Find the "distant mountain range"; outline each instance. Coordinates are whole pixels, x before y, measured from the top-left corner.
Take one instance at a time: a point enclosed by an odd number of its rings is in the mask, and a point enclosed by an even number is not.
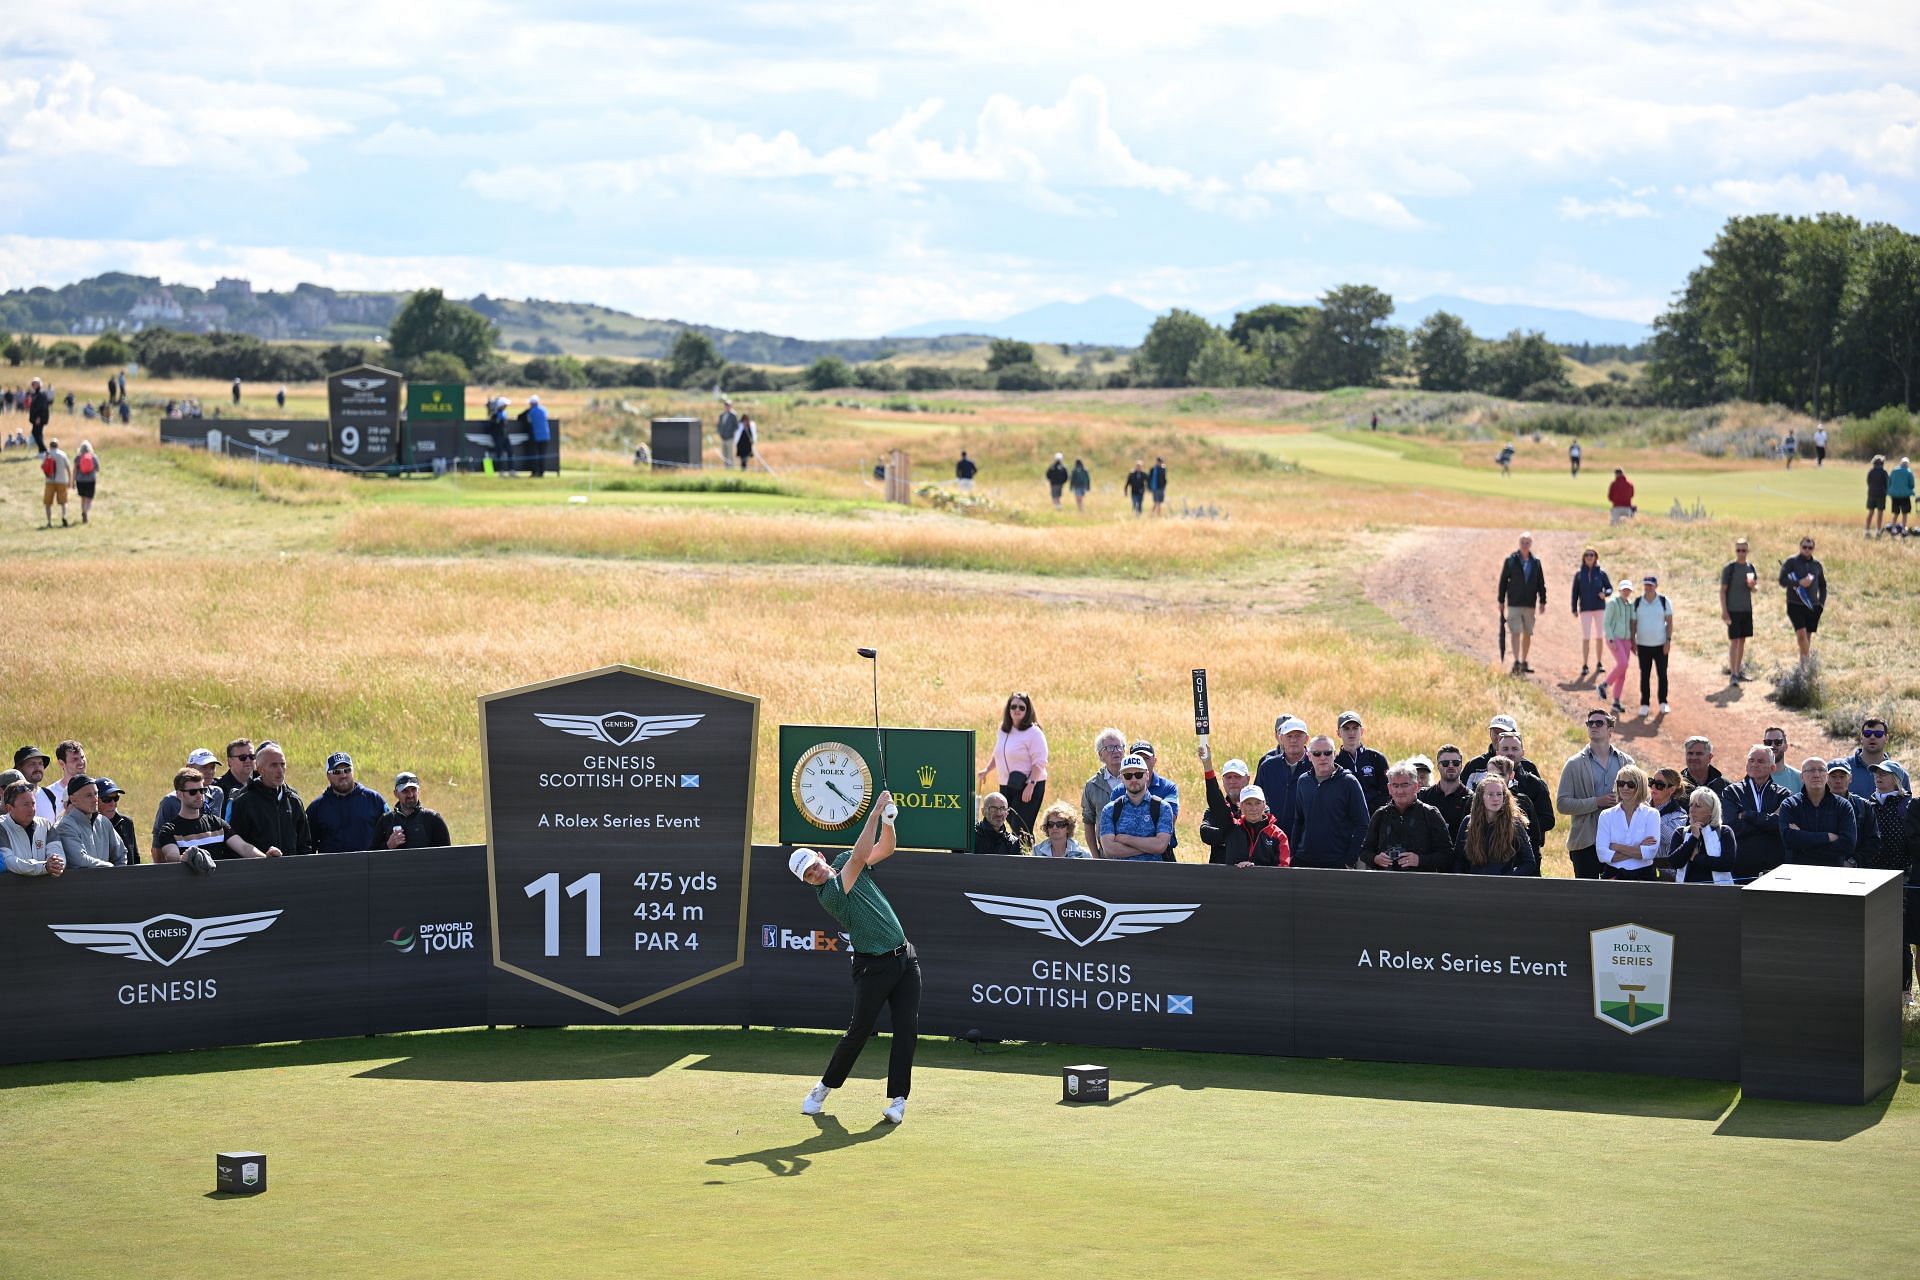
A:
[[[1062,342],[1137,347],[1160,312],[1119,295],[1102,295],[1075,303],[1050,303],[995,320],[944,320],[893,330],[889,338],[930,338],[965,334],[1016,339],[1031,342]],[[1399,303],[1392,322],[1411,329],[1434,312],[1444,310],[1459,315],[1478,336],[1498,338],[1513,330],[1538,330],[1557,343],[1636,344],[1652,337],[1649,326],[1563,309],[1478,302],[1461,297],[1435,296]],[[1237,313],[1261,304],[1251,303],[1206,317],[1215,324],[1229,325]]]

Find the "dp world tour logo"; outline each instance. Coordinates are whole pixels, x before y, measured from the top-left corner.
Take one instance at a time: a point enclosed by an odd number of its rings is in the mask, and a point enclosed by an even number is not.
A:
[[[409,953],[414,950],[418,942],[418,931],[408,930],[403,926],[395,929],[386,942],[398,952],[403,953]]]
[[[96,952],[166,966],[235,944],[270,927],[283,911],[275,910],[199,919],[169,914],[156,916],[138,923],[56,924],[47,926],[62,940]]]
[[[616,747],[660,737],[694,727],[704,719],[702,714],[645,717],[626,712],[613,712],[597,716],[535,713],[536,717],[542,724],[568,734],[584,737]]]
[[[1632,1035],[1670,1020],[1671,1013],[1671,985],[1674,950],[1674,935],[1635,924],[1626,924],[1590,932],[1593,980],[1594,1017]]]
[[[1154,931],[1186,921],[1202,904],[1156,903],[1113,904],[1084,895],[1055,900],[1037,899],[975,893],[964,894],[978,910],[1014,926],[1033,930],[1046,936],[1081,947]]]

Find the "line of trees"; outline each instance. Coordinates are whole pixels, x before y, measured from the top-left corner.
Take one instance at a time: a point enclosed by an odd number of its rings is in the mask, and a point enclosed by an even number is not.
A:
[[[1687,407],[1736,398],[1787,405],[1818,416],[1863,415],[1890,404],[1912,411],[1920,375],[1920,239],[1886,223],[1863,224],[1847,215],[1823,213],[1808,218],[1766,214],[1730,218],[1657,326],[1648,376],[1660,401]]]

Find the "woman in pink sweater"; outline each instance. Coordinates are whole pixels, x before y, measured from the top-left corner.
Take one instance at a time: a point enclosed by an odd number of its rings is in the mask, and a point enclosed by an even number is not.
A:
[[[1012,816],[1023,831],[1032,832],[1045,798],[1048,755],[1048,747],[1031,700],[1024,692],[1014,692],[1006,700],[991,760],[978,773],[978,782],[984,784],[990,774],[998,774],[1000,791],[1008,800]]]

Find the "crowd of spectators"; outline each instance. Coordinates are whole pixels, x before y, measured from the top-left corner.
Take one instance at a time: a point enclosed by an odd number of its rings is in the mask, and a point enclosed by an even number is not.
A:
[[[309,803],[287,782],[287,755],[277,742],[237,738],[227,745],[224,759],[205,747],[192,750],[157,803],[144,843],[153,863],[184,862],[197,871],[210,870],[214,860],[450,846],[450,833],[440,814],[422,805],[420,778],[410,770],[396,774],[390,802],[358,780],[351,755],[339,751],[326,758],[326,787]],[[66,739],[50,755],[32,744],[15,751],[12,769],[0,773],[0,854],[11,874],[58,877],[68,870],[125,867],[143,862],[141,828],[121,809],[128,793],[110,777],[92,769],[83,743]]]
[[[1889,755],[1889,726],[1879,715],[1862,720],[1856,749],[1847,757],[1791,759],[1786,730],[1775,726],[1745,750],[1739,777],[1717,767],[1714,744],[1703,734],[1687,738],[1678,767],[1653,767],[1615,746],[1616,708],[1597,703],[1583,717],[1588,744],[1562,762],[1554,783],[1526,753],[1525,740],[1513,716],[1493,716],[1485,749],[1471,757],[1454,742],[1394,763],[1365,743],[1365,719],[1355,710],[1337,716],[1334,735],[1313,735],[1304,719],[1284,713],[1274,721],[1275,745],[1254,764],[1236,756],[1215,769],[1209,745],[1198,747],[1204,790],[1196,833],[1212,865],[1539,877],[1545,836],[1563,822],[1574,877],[1737,886],[1786,863],[1889,869],[1903,874],[1908,912],[1903,947],[1920,943],[1920,814],[1913,813],[1909,771]],[[999,768],[1002,788],[983,794],[973,853],[1175,862],[1184,810],[1179,787],[1158,770],[1155,744],[1106,727],[1093,740],[1099,764],[1082,786],[1078,815],[1066,801],[1049,805],[1035,826],[1049,754],[1028,694],[1014,694],[982,782]],[[1905,964],[1903,984],[1911,1000],[1912,967]]]

